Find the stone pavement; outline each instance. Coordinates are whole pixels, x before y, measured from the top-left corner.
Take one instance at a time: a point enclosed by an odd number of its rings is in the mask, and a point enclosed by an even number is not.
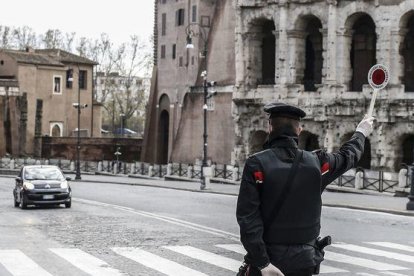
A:
[[[390,194],[384,193],[378,193],[367,191],[352,192],[350,189],[347,190],[330,187],[323,194],[323,206],[339,207],[357,209],[409,216],[414,216],[414,211],[406,211],[406,205],[409,199],[406,197],[394,197]],[[91,175],[83,174],[81,181],[90,182],[112,183],[116,184],[133,185],[147,186],[183,190],[197,192],[205,192],[231,195],[238,196],[239,185],[215,183],[210,183],[205,190],[200,190],[200,183],[187,181],[168,181],[158,178],[140,178],[124,176],[102,175]]]

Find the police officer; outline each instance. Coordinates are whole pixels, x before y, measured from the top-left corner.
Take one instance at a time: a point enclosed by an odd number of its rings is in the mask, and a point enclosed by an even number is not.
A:
[[[351,139],[342,145],[337,153],[328,153],[322,150],[311,152],[298,149],[298,137],[301,131],[300,120],[307,114],[298,107],[278,102],[265,105],[264,111],[269,114],[269,136],[264,146],[264,150],[249,157],[245,164],[238,198],[236,215],[240,227],[241,241],[248,253],[245,257],[245,261],[250,265],[249,276],[261,275],[266,276],[305,276],[312,275],[324,257],[315,244],[320,233],[321,201],[321,194],[328,184],[357,164],[363,152],[365,139],[372,132],[374,117],[364,118],[358,125]],[[293,165],[295,158],[297,165],[297,172],[292,176],[288,177]],[[284,187],[290,177],[289,188]]]

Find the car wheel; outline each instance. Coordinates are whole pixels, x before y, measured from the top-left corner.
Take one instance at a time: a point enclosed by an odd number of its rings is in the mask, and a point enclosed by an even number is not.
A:
[[[24,195],[21,196],[20,207],[22,209],[27,209],[27,203]]]
[[[71,201],[67,202],[65,204],[66,209],[67,208],[71,208]]]

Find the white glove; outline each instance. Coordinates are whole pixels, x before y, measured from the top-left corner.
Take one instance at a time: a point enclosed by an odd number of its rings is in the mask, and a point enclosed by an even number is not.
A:
[[[373,129],[373,121],[376,119],[373,117],[368,117],[365,115],[363,120],[359,123],[356,129],[357,132],[361,132],[365,137],[367,137],[372,133]]]
[[[261,270],[261,275],[264,276],[284,276],[284,274],[276,267],[270,263],[269,264],[269,265],[262,269]]]

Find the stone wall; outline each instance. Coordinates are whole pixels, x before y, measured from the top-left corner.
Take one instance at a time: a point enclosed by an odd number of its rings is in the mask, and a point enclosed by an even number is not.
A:
[[[387,87],[379,93],[373,115],[377,118],[373,134],[369,137],[370,151],[370,168],[396,171],[400,169],[402,160],[413,159],[413,153],[403,149],[402,145],[414,132],[414,91],[405,91],[404,75],[409,70],[403,56],[406,36],[414,15],[414,3],[409,1],[273,1],[243,0],[238,2],[236,9],[236,86],[233,94],[236,143],[232,158],[242,164],[251,151],[249,139],[253,132],[267,130],[267,119],[262,110],[264,104],[271,101],[281,101],[297,105],[304,109],[308,115],[303,122],[304,129],[317,137],[319,146],[335,151],[354,130],[367,111],[373,90],[368,85],[366,67],[379,63],[386,65],[390,70],[390,81]],[[321,83],[315,83],[315,91],[306,91],[304,81],[306,73],[305,68],[308,61],[307,52],[308,24],[315,21],[320,22],[320,28],[322,55]],[[275,48],[275,61],[274,84],[266,85],[260,83],[261,69],[260,63],[267,62],[261,51],[262,26],[263,22],[270,22],[274,24]],[[376,57],[374,61],[368,59],[358,68],[355,62],[365,58],[362,50],[359,56],[355,53],[361,49]],[[356,27],[369,25],[374,28],[373,34],[358,33]],[[351,83],[357,81],[366,80],[359,92],[354,88],[359,86]]]
[[[92,138],[82,137],[80,140],[80,160],[89,161],[112,160],[117,160],[115,153],[118,149],[121,154],[119,156],[119,160],[128,162],[139,161],[142,148],[142,139],[130,138]],[[42,149],[41,150],[41,158],[52,159],[61,159],[76,160],[77,137],[46,137],[44,136],[36,139],[41,140]]]

